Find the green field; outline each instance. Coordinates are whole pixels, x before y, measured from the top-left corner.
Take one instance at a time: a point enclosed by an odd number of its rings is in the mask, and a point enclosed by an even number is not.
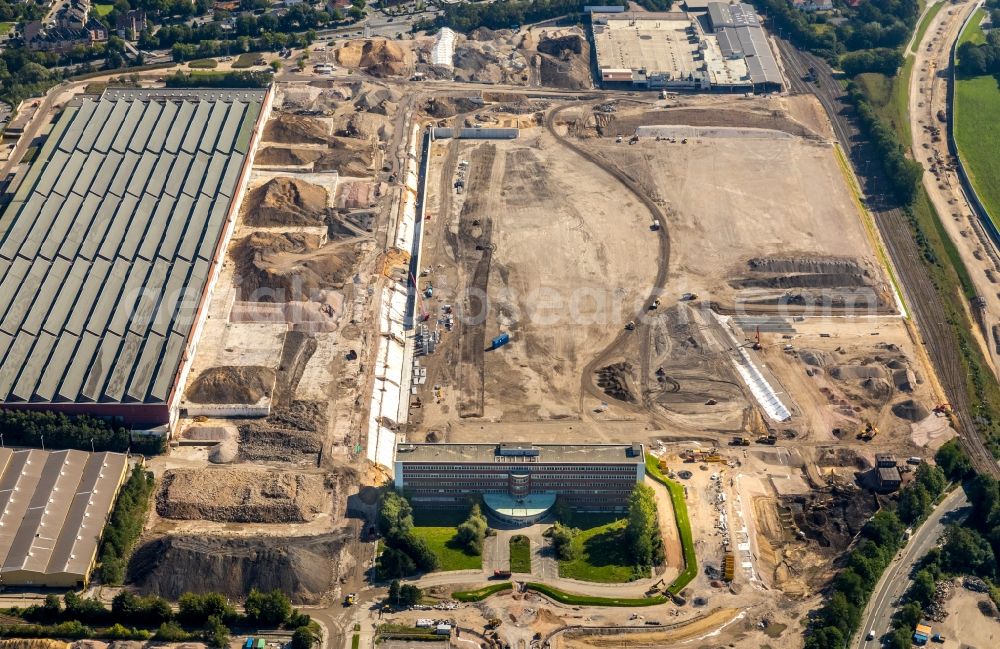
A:
[[[206,58],[204,59],[197,59],[188,62],[188,66],[193,69],[213,69],[218,67],[218,60],[210,58]]]
[[[103,17],[107,15],[112,12],[114,8],[114,4],[96,4],[92,7],[97,15]]]
[[[958,42],[959,45],[969,42],[976,44],[981,44],[986,42],[986,37],[981,27],[981,22],[987,15],[985,10],[980,7],[974,14],[970,20],[967,29],[961,35]]]
[[[510,570],[514,573],[531,573],[531,562],[530,541],[526,536],[520,535],[516,535],[511,538],[509,542],[510,560]]]
[[[1000,152],[995,145],[1000,139],[1000,89],[996,77],[989,75],[969,78],[957,78],[955,87],[954,126],[955,139],[966,170],[976,191],[994,222],[1000,221]],[[985,42],[985,37],[975,16],[959,40],[977,43]]]
[[[8,34],[12,30],[15,25],[15,22],[0,22],[0,36]]]
[[[629,551],[629,545],[625,537],[627,519],[620,519],[608,521],[606,516],[594,526],[584,527],[578,519],[574,521],[575,526],[582,530],[573,538],[574,559],[567,561],[559,561],[559,573],[561,577],[601,583],[622,583],[633,579],[634,568]]]
[[[232,64],[232,68],[237,69],[248,68],[253,67],[260,56],[258,53],[249,52],[251,53],[246,53],[240,54]]]
[[[418,537],[424,539],[431,551],[439,558],[439,571],[448,571],[472,569],[480,569],[482,565],[482,557],[478,555],[469,555],[453,542],[457,526],[466,519],[468,512],[463,510],[414,510],[414,524],[413,533]]]
[[[667,487],[670,494],[682,545],[685,564],[684,569],[667,589],[672,593],[677,594],[696,576],[698,571],[691,527],[685,500],[683,486],[666,478],[660,470],[657,459],[653,456],[646,455],[646,471],[654,479]]]
[[[524,585],[529,590],[535,591],[563,604],[585,606],[641,607],[659,605],[667,602],[668,598],[664,596],[658,596],[646,598],[609,598],[593,596],[572,594],[544,584],[530,582]]]

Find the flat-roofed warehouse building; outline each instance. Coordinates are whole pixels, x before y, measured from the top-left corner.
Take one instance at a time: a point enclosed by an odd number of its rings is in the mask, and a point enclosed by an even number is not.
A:
[[[491,513],[508,522],[527,523],[540,519],[552,508],[558,496],[571,506],[585,511],[624,511],[636,483],[643,480],[645,473],[644,445],[456,444],[398,444],[396,450],[394,485],[408,496],[416,506],[456,506],[467,502],[470,496],[481,495]]]
[[[116,417],[132,427],[151,429],[172,423],[223,254],[234,229],[236,214],[271,100],[271,90],[203,90],[109,89],[98,99],[82,99],[63,111],[0,222],[0,405]]]
[[[769,46],[766,33],[750,5],[707,2],[707,13],[653,12],[626,14],[592,14],[592,31],[600,80],[607,87],[620,86],[655,89],[736,92],[768,92],[781,90],[783,82],[775,57]]]
[[[128,457],[118,453],[90,453],[73,450],[51,452],[0,448],[0,585],[11,586],[81,588],[86,586],[96,561],[98,546],[103,530],[127,473]]]

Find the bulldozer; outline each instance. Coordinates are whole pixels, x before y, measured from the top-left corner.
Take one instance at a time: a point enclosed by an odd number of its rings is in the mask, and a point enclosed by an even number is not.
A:
[[[858,433],[856,437],[861,440],[866,441],[872,440],[879,432],[877,427],[870,421],[866,420],[862,429]]]

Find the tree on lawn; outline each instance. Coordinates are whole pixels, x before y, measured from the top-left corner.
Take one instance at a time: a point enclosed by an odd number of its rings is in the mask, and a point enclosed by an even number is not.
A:
[[[657,514],[657,509],[653,489],[647,485],[637,484],[634,489],[629,499],[629,512],[626,533],[635,564],[642,567],[662,564],[664,560],[664,551],[662,539],[660,535]]]
[[[487,521],[483,515],[478,504],[473,504],[468,519],[458,526],[455,537],[456,542],[462,547],[467,554],[476,555],[481,555],[488,527]]]

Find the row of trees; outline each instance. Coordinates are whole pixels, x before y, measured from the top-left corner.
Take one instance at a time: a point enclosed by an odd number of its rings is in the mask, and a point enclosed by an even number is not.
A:
[[[892,77],[903,63],[904,58],[899,48],[875,48],[849,52],[840,58],[840,66],[846,75],[853,77],[858,74],[872,72],[883,74]]]
[[[834,66],[841,65],[840,57],[846,53],[874,49],[873,55],[849,59],[849,64],[856,67],[861,63],[868,63],[872,68],[888,66],[897,60],[879,51],[886,49],[898,51],[908,40],[920,11],[919,0],[863,0],[854,8],[842,8],[845,19],[834,25],[827,22],[826,16],[819,14],[808,14],[797,9],[788,0],[751,0],[755,7],[769,18],[777,29],[795,45],[824,57]],[[890,75],[895,73],[896,67],[892,67]]]
[[[154,595],[141,597],[125,590],[115,596],[109,609],[97,599],[83,598],[71,591],[62,598],[50,594],[42,604],[11,612],[34,624],[20,626],[20,632],[28,637],[54,636],[76,638],[96,637],[130,639],[154,639],[169,642],[201,640],[213,647],[221,648],[228,646],[230,630],[235,627],[295,629],[299,641],[293,643],[295,649],[310,649],[315,639],[310,617],[293,609],[287,596],[280,591],[263,592],[253,589],[244,602],[244,614],[240,615],[225,597],[218,593],[186,593],[178,600],[178,609],[175,613],[167,599]]]
[[[949,527],[946,541],[941,551],[940,564],[943,570],[950,573],[975,575],[995,583],[1000,582],[1000,567],[997,560],[1000,555],[1000,483],[993,476],[976,474],[971,469],[971,465],[954,442],[948,442],[937,455],[948,454],[942,464],[949,472],[949,477],[958,480],[965,479],[965,489],[972,508],[970,513],[963,525]]]
[[[447,26],[460,31],[466,32],[482,27],[493,29],[511,28],[516,25],[521,25],[566,15],[573,15],[582,13],[584,7],[592,3],[585,0],[509,0],[505,2],[464,2],[444,5],[444,11],[436,20],[436,26]],[[415,25],[414,30],[425,27]]]
[[[421,589],[415,585],[411,584],[402,584],[398,579],[394,579],[390,584],[388,591],[388,598],[397,606],[413,606],[421,601],[423,594]]]
[[[806,638],[805,649],[843,649],[859,627],[862,613],[878,580],[902,544],[905,521],[916,525],[929,511],[931,502],[942,493],[947,481],[943,472],[936,467],[922,464],[914,481],[901,491],[896,509],[884,509],[876,513],[861,530],[859,542],[847,557],[846,566],[833,581],[830,594],[825,605],[820,609]],[[914,490],[927,493],[929,500],[925,502],[922,495],[912,496]],[[902,505],[909,501],[908,510]]]
[[[986,42],[981,44],[976,44],[968,41],[959,46],[957,53],[959,72],[964,75],[971,76],[990,74],[996,75],[1000,74],[1000,30],[991,30],[987,33]]]
[[[124,580],[127,562],[142,531],[148,507],[155,485],[153,474],[136,465],[120,491],[113,511],[103,534],[100,555],[100,574],[102,582],[109,585],[120,585]]]
[[[224,30],[220,24],[214,22],[198,25],[190,25],[185,23],[164,25],[154,33],[148,30],[141,33],[139,43],[140,49],[164,49],[172,47],[176,43],[198,44],[207,41],[236,40],[240,37],[249,38],[259,38],[266,34],[291,35],[297,32],[305,32],[327,26],[334,18],[325,11],[315,9],[306,2],[290,7],[287,12],[280,15],[273,13],[266,13],[259,16],[248,14],[237,17],[233,30]]]
[[[71,449],[122,452],[126,451],[130,445],[129,433],[125,428],[113,425],[104,420],[87,415],[70,415],[55,412],[0,409],[0,431],[6,444],[19,446],[38,447],[44,445],[46,449]]]
[[[875,148],[886,179],[894,195],[904,205],[911,205],[918,195],[923,169],[919,163],[907,157],[905,148],[893,127],[880,119],[875,109],[858,86],[852,82],[848,85],[848,99],[854,106],[860,129],[872,143]]]
[[[635,566],[645,571],[653,565],[661,565],[664,561],[664,547],[659,527],[657,509],[653,488],[643,484],[637,484],[630,495],[628,510],[628,522],[626,528],[626,535]]]
[[[207,87],[216,88],[265,88],[271,83],[271,74],[268,70],[263,72],[253,71],[236,71],[207,75],[194,75],[179,71],[165,78],[166,86],[172,88],[181,88],[188,87],[203,88]]]
[[[379,575],[384,578],[399,578],[419,572],[431,572],[439,566],[437,558],[424,541],[413,533],[413,512],[410,503],[401,495],[392,490],[385,490],[379,498],[377,524],[386,546],[379,558],[377,567]]]

